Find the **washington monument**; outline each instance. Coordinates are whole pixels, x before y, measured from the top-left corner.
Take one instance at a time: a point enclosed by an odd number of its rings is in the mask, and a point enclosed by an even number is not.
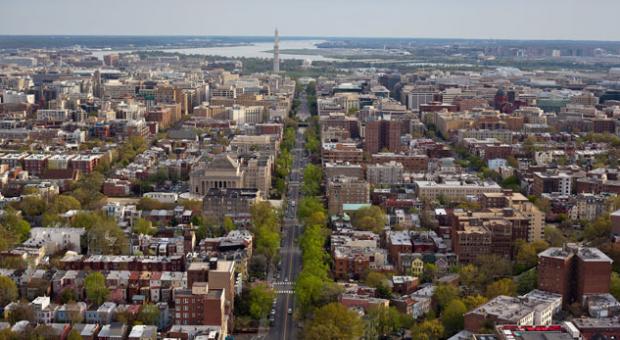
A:
[[[279,73],[280,69],[280,45],[278,29],[276,27],[275,31],[274,50],[273,71],[275,73]]]

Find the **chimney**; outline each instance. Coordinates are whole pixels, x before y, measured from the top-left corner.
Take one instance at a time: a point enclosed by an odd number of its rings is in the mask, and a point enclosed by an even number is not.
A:
[[[218,261],[217,257],[211,257],[209,260],[209,269],[211,270],[215,270],[217,269]]]

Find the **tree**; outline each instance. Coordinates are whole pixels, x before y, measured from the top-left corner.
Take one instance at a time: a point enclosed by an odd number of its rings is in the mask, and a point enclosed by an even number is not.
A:
[[[486,293],[487,298],[491,299],[497,296],[502,295],[512,296],[516,295],[517,288],[515,282],[510,278],[505,278],[491,283],[487,286]]]
[[[16,285],[14,281],[8,277],[0,274],[0,305],[5,306],[11,302],[16,300],[18,297],[18,290]]]
[[[248,269],[248,273],[250,278],[265,279],[268,266],[268,262],[265,256],[260,254],[256,254],[251,257],[249,262]]]
[[[551,246],[556,247],[560,247],[567,242],[567,239],[561,231],[557,228],[553,226],[547,226],[544,230],[545,239]]]
[[[300,201],[298,205],[298,216],[303,223],[307,225],[306,221],[310,216],[316,212],[323,212],[326,216],[326,211],[322,203],[317,197],[313,197],[305,196]]]
[[[504,188],[506,189],[510,189],[516,192],[520,191],[521,187],[520,186],[520,181],[518,177],[513,175],[514,176],[510,176],[505,179],[501,181],[500,185]]]
[[[367,274],[365,281],[366,285],[370,287],[376,288],[387,283],[388,279],[388,277],[384,274],[380,272],[374,271],[372,271]]]
[[[0,222],[6,229],[10,233],[16,235],[17,239],[21,242],[25,241],[28,237],[30,232],[31,227],[30,224],[21,217],[16,210],[10,207],[4,208],[4,212],[0,218]]]
[[[25,320],[30,322],[34,322],[35,318],[34,312],[30,305],[26,303],[21,302],[16,305],[9,311],[8,320],[12,325],[19,321]]]
[[[137,319],[141,324],[148,325],[157,325],[159,321],[160,314],[160,310],[156,305],[149,303],[142,305],[140,309],[138,314]]]
[[[88,300],[96,304],[96,305],[100,305],[107,300],[109,294],[109,290],[106,286],[105,281],[105,277],[99,272],[92,272],[86,276],[84,285],[86,293]]]
[[[612,272],[610,286],[610,293],[618,300],[620,300],[620,274],[616,273],[617,272]]]
[[[72,329],[68,335],[67,340],[83,340],[83,338],[80,334],[76,329]]]
[[[277,255],[280,243],[280,234],[275,231],[269,230],[268,227],[263,226],[255,233],[256,239],[256,253],[261,254],[267,257],[270,261],[274,259]]]
[[[549,199],[545,198],[537,198],[534,203],[536,207],[544,213],[549,213],[551,210],[551,202]]]
[[[425,282],[433,282],[435,279],[437,275],[438,270],[437,266],[433,263],[424,263],[422,276],[422,280]]]
[[[536,288],[537,284],[537,272],[535,268],[533,268],[519,275],[517,279],[517,293],[521,295],[527,293]]]
[[[70,288],[65,288],[60,295],[61,303],[65,304],[71,302],[76,302],[77,300],[77,295],[74,289]]]
[[[305,222],[306,225],[319,225],[323,226],[326,224],[327,218],[324,212],[320,211],[315,211],[317,212],[313,212],[310,216],[308,216]]]
[[[381,337],[387,336],[392,333],[400,329],[402,324],[402,317],[399,311],[394,307],[388,307],[380,305],[369,308],[366,321],[367,327],[367,333]],[[367,336],[367,338],[373,338],[368,336]]]
[[[418,324],[413,326],[411,330],[412,335],[412,339],[421,340],[438,340],[443,336],[444,332],[444,328],[441,322],[437,318],[432,320],[425,320]]]
[[[276,257],[280,244],[279,219],[275,209],[267,202],[260,202],[253,205],[251,209],[252,230],[255,236],[256,253],[264,255],[270,261]]]
[[[223,227],[224,229],[227,233],[231,231],[236,229],[236,225],[235,224],[231,217],[227,216],[223,218]]]
[[[135,222],[133,228],[133,232],[138,234],[145,235],[151,235],[155,234],[156,230],[153,226],[151,222],[146,220],[142,218],[138,218]]]
[[[81,205],[79,201],[73,197],[68,195],[56,195],[52,201],[48,209],[51,213],[60,214],[64,213],[70,210],[77,210],[81,209]]]
[[[473,264],[467,264],[459,269],[459,277],[461,284],[467,287],[472,287],[476,288],[480,287],[481,280],[479,271],[477,266]]]
[[[439,309],[441,311],[453,300],[457,299],[459,295],[458,288],[452,285],[446,284],[438,284],[434,292],[433,297],[434,301],[436,302]]]
[[[81,202],[82,207],[91,209],[100,208],[103,203],[105,196],[100,192],[105,178],[101,173],[95,171],[87,175],[80,178],[70,193],[78,202]]]
[[[359,316],[356,312],[350,310],[340,303],[331,303],[316,310],[314,318],[309,321],[303,339],[312,340],[336,339],[347,340],[359,339],[363,334],[363,323]]]
[[[312,164],[308,164],[304,170],[303,179],[302,189],[302,193],[307,196],[315,196],[320,194],[320,188],[323,174],[322,173],[322,168],[316,165]]]
[[[74,217],[70,222],[72,227],[79,228],[85,228],[87,232],[87,241],[88,249],[91,254],[112,254],[117,255],[126,254],[129,249],[129,242],[125,233],[118,226],[115,220],[109,217],[105,216],[98,212],[81,212]]]
[[[45,212],[41,217],[41,225],[44,227],[52,227],[61,226],[65,223],[65,219],[63,218],[58,214],[53,213],[49,212]]]
[[[515,268],[518,273],[533,267],[537,265],[538,259],[538,254],[549,247],[549,244],[545,241],[537,241],[530,243],[523,241],[517,242],[517,251]]]
[[[584,230],[584,238],[590,241],[594,240],[598,238],[605,238],[609,236],[611,232],[611,219],[608,213],[587,224]]]
[[[464,323],[464,319],[463,315],[468,311],[464,303],[460,300],[454,299],[446,306],[441,316],[442,323],[445,329],[446,335],[450,336],[454,334],[463,329]]]
[[[359,230],[363,230],[372,231],[376,233],[380,233],[384,229],[386,222],[386,218],[384,213],[380,207],[376,206],[371,206],[359,209],[351,214],[351,222],[354,228]]]
[[[275,298],[275,292],[265,284],[261,283],[254,286],[250,288],[249,297],[249,312],[252,317],[257,320],[268,316],[272,303]]]
[[[475,262],[478,266],[478,270],[480,274],[481,284],[485,284],[492,280],[509,276],[512,274],[512,266],[511,262],[507,259],[503,257],[493,254],[489,255],[481,255],[477,257]]]
[[[18,241],[18,236],[8,230],[7,229],[4,225],[0,224],[0,251],[5,251],[13,247]]]
[[[487,302],[489,300],[485,297],[477,294],[475,295],[471,295],[465,296],[462,300],[462,301],[465,305],[467,309],[467,310],[471,310]]]
[[[23,339],[23,336],[15,334],[16,333],[12,332],[10,327],[7,327],[7,328],[0,330],[0,339],[9,340],[18,340]]]
[[[27,218],[31,218],[42,215],[47,209],[46,201],[42,198],[38,196],[32,195],[34,196],[27,196],[23,198],[17,206],[17,207]]]

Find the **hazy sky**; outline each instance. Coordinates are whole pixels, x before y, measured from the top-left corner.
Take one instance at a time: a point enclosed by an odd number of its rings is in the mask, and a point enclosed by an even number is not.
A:
[[[0,20],[0,34],[161,35],[271,35],[275,26],[279,27],[282,35],[323,36],[374,36],[460,38],[620,40],[620,25],[617,16],[620,11],[620,0],[373,0],[142,0],[1,0],[3,16]]]

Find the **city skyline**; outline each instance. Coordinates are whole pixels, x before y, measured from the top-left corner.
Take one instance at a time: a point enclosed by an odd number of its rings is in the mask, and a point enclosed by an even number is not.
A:
[[[276,26],[289,37],[377,37],[461,39],[558,40],[591,40],[620,41],[620,33],[615,27],[614,15],[620,8],[620,3],[609,0],[599,0],[596,5],[574,0],[567,1],[551,0],[540,2],[525,0],[516,4],[485,0],[470,1],[466,7],[454,0],[435,3],[392,1],[389,6],[366,0],[353,3],[349,1],[333,3],[322,0],[306,3],[275,0],[259,3],[244,1],[232,3],[211,3],[195,0],[187,0],[171,8],[160,1],[135,0],[128,3],[112,0],[105,6],[97,6],[97,18],[106,18],[96,25],[89,14],[93,7],[93,1],[61,0],[52,3],[40,0],[5,3],[5,13],[12,13],[0,23],[0,35],[104,35],[139,36],[143,35],[230,36],[270,36]],[[320,17],[320,25],[315,25],[315,18]],[[505,18],[519,18],[511,23]],[[372,23],[374,19],[377,24],[358,24],[362,22]],[[64,17],[72,20],[57,20]]]

